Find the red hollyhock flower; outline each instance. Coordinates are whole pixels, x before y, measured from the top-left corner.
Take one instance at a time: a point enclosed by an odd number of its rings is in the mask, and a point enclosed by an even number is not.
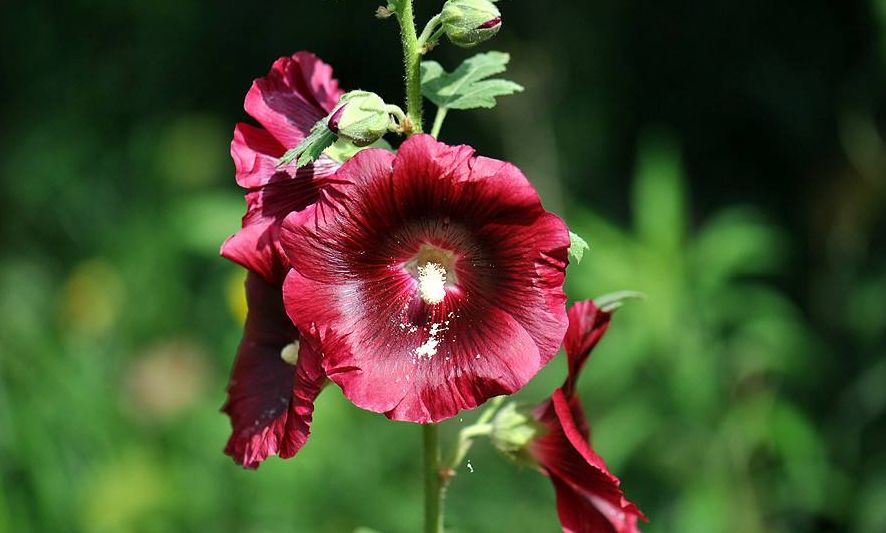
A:
[[[551,478],[556,493],[558,513],[564,533],[638,533],[637,520],[647,520],[636,506],[624,497],[619,479],[610,473],[604,461],[589,445],[589,431],[579,398],[575,393],[575,382],[591,351],[608,327],[612,313],[600,310],[591,300],[573,304],[568,313],[569,325],[564,342],[568,360],[569,374],[563,386],[555,391],[550,399],[536,409],[534,415],[547,432],[529,445],[529,451],[540,467]]]
[[[554,356],[567,326],[563,285],[569,239],[565,223],[542,207],[537,192],[517,168],[505,162],[476,156],[469,146],[447,146],[424,134],[406,139],[396,155],[380,149],[365,149],[341,167],[314,205],[285,218],[280,241],[293,266],[284,283],[284,303],[291,318],[301,330],[315,326],[321,341],[324,371],[356,405],[394,419],[425,423],[438,421],[483,403],[488,397],[516,392]]]
[[[239,347],[228,389],[228,400],[222,409],[230,416],[233,430],[224,452],[245,468],[255,468],[270,455],[278,455],[282,458],[292,458],[305,443],[309,435],[314,403],[326,380],[321,368],[319,351],[313,338],[309,336],[299,336],[299,332],[288,318],[283,307],[281,286],[269,284],[256,274],[250,273],[246,281],[247,300],[249,308],[243,338]]]
[[[294,163],[278,168],[278,158],[305,138],[313,125],[331,112],[343,92],[333,77],[331,68],[309,52],[298,52],[291,56],[278,59],[265,77],[255,80],[245,99],[244,108],[263,127],[255,127],[240,122],[235,129],[230,151],[235,162],[237,183],[246,189],[247,213],[243,218],[242,229],[222,245],[221,255],[261,275],[270,282],[281,283],[290,265],[279,247],[279,226],[285,216],[293,211],[302,209],[317,199],[319,186],[341,165],[324,155],[311,165],[297,169]]]

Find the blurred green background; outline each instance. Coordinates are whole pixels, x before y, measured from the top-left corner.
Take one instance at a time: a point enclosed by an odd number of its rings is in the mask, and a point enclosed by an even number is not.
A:
[[[541,2],[501,1],[505,28],[490,46],[512,53],[512,77],[528,89],[492,111],[450,114],[441,139],[516,162],[539,187],[547,204],[592,245],[582,264],[570,267],[568,293],[575,300],[627,288],[649,296],[620,310],[580,383],[596,446],[651,521],[648,532],[886,531],[886,124],[886,0],[731,1],[605,0]],[[0,518],[0,531],[158,532],[162,531],[349,532],[363,525],[385,533],[415,531],[421,517],[419,428],[355,409],[332,386],[318,400],[313,437],[295,461],[270,460],[256,472],[242,471],[221,453],[230,427],[219,409],[240,330],[243,272],[216,256],[220,242],[237,228],[244,206],[227,149],[247,88],[277,57],[310,48],[332,64],[344,87],[375,90],[392,102],[401,99],[401,67],[395,23],[372,18],[377,3],[361,0],[265,2],[202,1],[4,0],[0,13]],[[485,443],[479,443],[451,487],[447,523],[459,532],[558,531],[553,492],[548,480],[531,470],[512,468]],[[558,359],[520,395],[526,402],[536,402],[559,384],[566,370]],[[442,45],[433,56],[450,69],[468,54]],[[441,4],[436,0],[416,0],[423,21]],[[476,415],[467,413],[446,424],[453,432]]]

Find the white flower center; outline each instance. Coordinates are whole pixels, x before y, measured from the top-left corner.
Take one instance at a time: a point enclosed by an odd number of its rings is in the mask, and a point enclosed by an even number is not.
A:
[[[446,272],[445,268],[438,264],[433,262],[428,262],[418,268],[419,293],[424,302],[430,305],[440,304],[446,296],[445,286],[446,280]]]
[[[283,361],[291,365],[296,365],[298,360],[298,356],[300,344],[298,340],[296,340],[291,343],[286,345],[280,352],[280,356]]]

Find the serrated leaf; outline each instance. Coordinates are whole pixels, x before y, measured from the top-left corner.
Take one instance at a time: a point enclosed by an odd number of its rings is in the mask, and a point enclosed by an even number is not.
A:
[[[439,63],[432,61],[426,61],[421,63],[422,91],[423,95],[440,108],[463,110],[477,108],[493,108],[496,104],[496,97],[512,94],[523,90],[522,86],[512,81],[498,78],[492,80],[487,78],[505,71],[510,58],[508,54],[494,51],[476,55],[466,60],[453,73],[447,73]]]
[[[576,264],[580,263],[586,250],[588,250],[589,246],[585,240],[575,233],[569,230],[570,244],[568,251],[569,257],[575,260]]]
[[[308,136],[294,148],[286,152],[280,159],[278,166],[283,166],[288,164],[297,158],[296,168],[300,168],[317,160],[324,150],[329,147],[336,141],[337,137],[327,126],[327,119],[325,118],[317,122],[312,128]]]

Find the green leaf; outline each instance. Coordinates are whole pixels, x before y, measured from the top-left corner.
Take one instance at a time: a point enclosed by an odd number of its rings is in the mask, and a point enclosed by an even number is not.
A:
[[[299,168],[316,161],[326,148],[330,147],[336,140],[337,136],[327,127],[327,119],[325,118],[319,121],[313,126],[309,135],[298,145],[284,154],[278,163],[278,167],[286,165],[290,163],[297,158],[296,166]]]
[[[569,230],[570,244],[568,251],[569,257],[574,260],[576,264],[580,263],[586,250],[588,250],[589,246],[585,240],[575,233]]]
[[[496,104],[496,97],[521,92],[524,88],[517,83],[503,79],[486,79],[491,76],[504,72],[509,61],[509,54],[494,51],[476,55],[466,60],[453,73],[447,73],[439,63],[432,61],[426,61],[421,64],[422,94],[440,108],[463,110],[477,108],[493,108]]]
[[[598,308],[605,312],[611,313],[622,306],[626,300],[635,299],[646,299],[646,294],[637,291],[624,290],[604,295],[594,299],[594,301]]]

